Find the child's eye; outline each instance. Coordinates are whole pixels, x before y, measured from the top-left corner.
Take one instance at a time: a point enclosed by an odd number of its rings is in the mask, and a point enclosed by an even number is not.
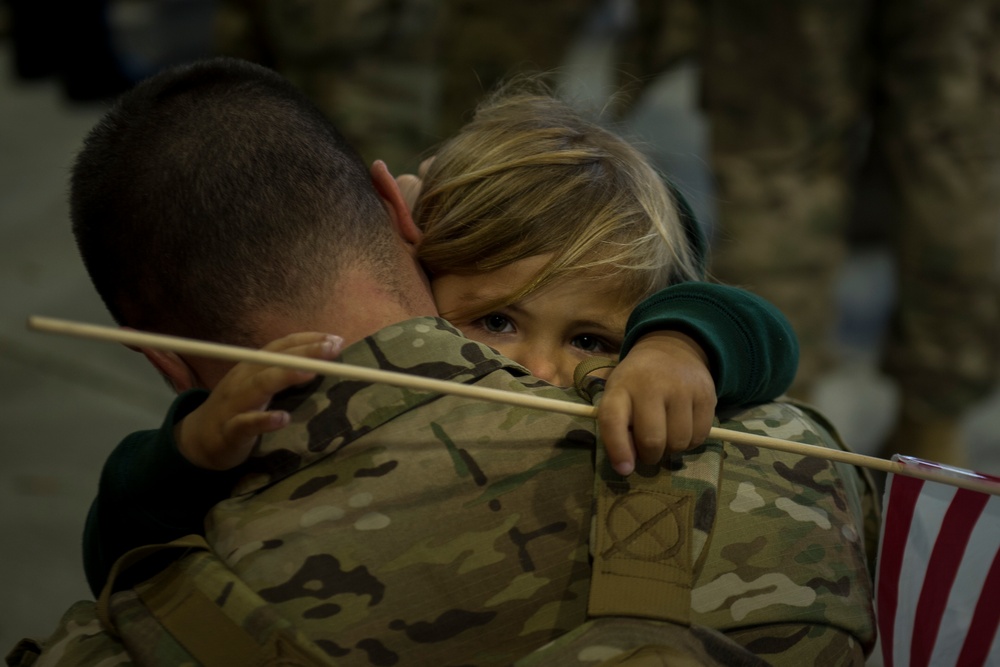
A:
[[[571,339],[571,344],[576,347],[586,352],[594,354],[608,354],[617,353],[618,347],[609,343],[601,337],[589,334],[581,334]]]
[[[513,324],[510,319],[503,315],[498,313],[492,313],[483,317],[480,321],[484,329],[492,333],[512,333],[514,330]]]

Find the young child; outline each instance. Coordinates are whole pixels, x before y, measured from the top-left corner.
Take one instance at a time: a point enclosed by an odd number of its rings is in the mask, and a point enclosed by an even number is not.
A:
[[[716,407],[766,401],[782,393],[794,376],[797,356],[796,342],[785,319],[765,302],[742,290],[703,282],[705,244],[695,220],[637,149],[548,96],[532,94],[502,94],[479,110],[474,121],[441,148],[426,174],[413,215],[423,235],[418,250],[441,314],[473,339],[491,345],[547,381],[570,386],[577,363],[589,357],[624,358],[611,373],[599,409],[600,430],[611,461],[622,475],[631,473],[636,458],[654,464],[668,451],[680,451],[705,441]],[[211,389],[180,395],[161,431],[130,435],[130,448],[157,447],[166,458],[179,452],[195,469],[220,470],[218,487],[231,483],[258,436],[288,424],[289,414],[265,409],[275,392],[309,379],[311,375],[239,363]],[[102,587],[111,563],[127,546],[127,530],[105,523],[98,528],[93,507],[84,541],[88,578],[95,595]],[[267,349],[330,359],[339,351],[337,339],[324,334],[303,332],[273,342]],[[178,535],[174,503],[144,510],[149,522],[162,528],[164,542]],[[104,473],[130,486],[146,482],[110,458]],[[202,514],[215,502],[211,497],[185,497],[185,517],[200,502]],[[94,507],[114,505],[102,487]]]
[[[707,244],[689,208],[637,148],[549,95],[520,89],[513,93],[501,90],[481,106],[474,119],[442,147],[427,169],[413,218],[424,234],[418,255],[429,276],[439,312],[469,337],[490,345],[554,384],[572,385],[576,365],[587,356],[625,357],[612,373],[599,408],[601,433],[611,461],[622,474],[630,473],[635,451],[645,463],[657,463],[666,451],[676,452],[704,442],[718,401],[722,407],[767,401],[783,393],[794,377],[797,360],[796,340],[787,320],[766,302],[742,290],[704,282]]]

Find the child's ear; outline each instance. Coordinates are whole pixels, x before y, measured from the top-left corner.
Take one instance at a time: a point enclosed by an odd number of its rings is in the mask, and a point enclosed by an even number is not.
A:
[[[193,369],[176,353],[143,347],[125,346],[144,355],[149,362],[173,389],[177,394],[201,386]],[[122,328],[128,330],[128,326]]]
[[[393,224],[402,239],[413,247],[417,247],[422,239],[422,233],[417,227],[413,219],[409,205],[402,193],[396,180],[389,171],[387,166],[382,160],[376,160],[370,169],[370,173],[375,189],[387,204]]]

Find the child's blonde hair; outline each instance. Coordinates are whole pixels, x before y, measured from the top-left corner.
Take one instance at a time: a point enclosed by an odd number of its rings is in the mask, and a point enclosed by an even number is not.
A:
[[[661,176],[642,153],[624,139],[581,116],[569,106],[548,95],[531,92],[499,93],[478,109],[474,119],[440,149],[428,171],[414,217],[424,234],[419,256],[429,275],[484,273],[533,256],[551,253],[552,259],[524,287],[496,303],[485,304],[471,317],[519,300],[572,273],[574,278],[613,275],[620,279],[620,300],[633,304],[657,290],[677,282],[700,279],[699,244],[690,238],[700,230],[684,230],[676,202]]]

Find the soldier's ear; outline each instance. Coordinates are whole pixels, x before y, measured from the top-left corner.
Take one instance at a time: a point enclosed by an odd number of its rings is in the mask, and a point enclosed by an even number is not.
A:
[[[176,353],[147,348],[139,348],[140,351],[173,389],[177,394],[201,386],[192,368]]]
[[[125,346],[142,354],[172,388],[175,392],[180,393],[201,386],[197,374],[184,360],[181,356],[176,353],[143,347]]]
[[[413,219],[408,202],[402,193],[396,180],[389,171],[385,163],[380,160],[376,160],[370,169],[370,173],[374,187],[387,205],[393,225],[401,239],[414,251],[422,239],[422,233],[417,227]]]

